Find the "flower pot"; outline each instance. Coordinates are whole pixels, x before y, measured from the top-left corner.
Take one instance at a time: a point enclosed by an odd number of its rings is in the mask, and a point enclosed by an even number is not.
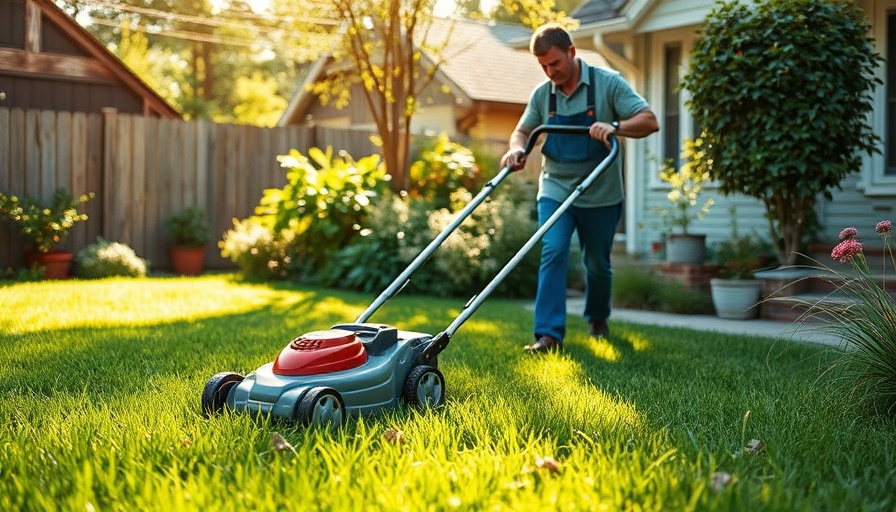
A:
[[[683,264],[702,264],[705,259],[705,244],[706,234],[668,234],[666,241],[666,260],[668,263]]]
[[[762,290],[762,281],[757,279],[725,279],[715,278],[710,280],[712,300],[717,316],[728,319],[751,319],[757,317],[759,310],[758,303],[760,299]]]
[[[183,275],[196,275],[201,274],[204,268],[205,250],[204,246],[193,247],[179,246],[172,246],[169,253],[173,272]]]
[[[25,257],[28,267],[38,266],[44,268],[44,278],[49,280],[66,279],[70,278],[70,269],[73,256],[73,252],[63,251],[54,251],[56,252],[45,253],[33,252],[27,253]]]

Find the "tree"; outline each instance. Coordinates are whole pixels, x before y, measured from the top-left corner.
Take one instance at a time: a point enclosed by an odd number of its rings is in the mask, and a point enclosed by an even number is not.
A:
[[[573,11],[580,4],[582,0],[500,0],[491,11],[489,18],[501,22],[525,25],[534,29],[547,22],[556,22],[573,29],[578,24],[577,20],[568,17],[567,13]]]
[[[347,105],[354,85],[359,84],[378,136],[384,163],[397,188],[404,189],[407,185],[407,168],[411,120],[418,107],[417,99],[432,81],[441,62],[441,54],[451,32],[441,39],[432,35],[434,0],[329,0],[330,13],[323,12],[320,17],[327,18],[333,16],[341,22],[338,42],[332,53],[333,61],[347,60],[351,65],[349,70],[329,74],[313,85],[312,91],[325,104],[332,100],[339,109]]]
[[[878,80],[873,74],[881,57],[875,54],[864,14],[853,2],[845,0],[769,0],[757,4],[732,2],[716,6],[705,21],[701,38],[693,47],[689,69],[681,84],[693,95],[687,105],[697,125],[703,127],[706,146],[704,158],[723,195],[741,193],[760,200],[765,208],[772,243],[781,264],[794,264],[810,216],[820,195],[831,200],[831,189],[838,186],[843,179],[860,168],[863,152],[870,154],[876,150],[877,137],[873,133],[867,117],[873,107],[871,92]]]

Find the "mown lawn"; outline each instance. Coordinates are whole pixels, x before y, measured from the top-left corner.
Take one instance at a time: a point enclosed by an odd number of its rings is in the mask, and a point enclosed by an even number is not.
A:
[[[222,370],[246,373],[269,361],[296,335],[354,319],[374,297],[302,286],[243,283],[229,276],[0,284],[0,510],[641,510],[893,510],[896,505],[896,424],[859,407],[843,387],[838,369],[830,369],[838,354],[830,348],[766,339],[616,323],[609,343],[590,340],[581,319],[572,318],[564,354],[530,357],[520,348],[530,337],[531,313],[518,301],[490,300],[462,327],[439,360],[449,388],[446,406],[428,412],[398,408],[380,416],[353,420],[336,433],[226,414],[204,419],[199,401],[206,379]],[[402,295],[384,306],[371,320],[423,332],[440,333],[465,302]],[[277,433],[292,446],[272,445]]]

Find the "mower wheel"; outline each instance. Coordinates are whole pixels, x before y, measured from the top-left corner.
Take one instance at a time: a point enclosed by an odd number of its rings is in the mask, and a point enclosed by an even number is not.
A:
[[[442,404],[445,397],[445,380],[442,374],[438,369],[428,365],[418,365],[411,369],[405,382],[403,393],[403,399],[407,404],[417,407],[434,407]]]
[[[233,386],[242,381],[244,377],[238,373],[228,372],[220,372],[211,377],[206,384],[203,391],[201,402],[204,416],[207,417],[219,412],[224,408],[229,393]]]
[[[336,390],[326,387],[314,387],[306,392],[298,404],[296,415],[296,419],[309,426],[319,426],[331,429],[337,429],[342,426],[345,419],[345,409],[343,400]]]

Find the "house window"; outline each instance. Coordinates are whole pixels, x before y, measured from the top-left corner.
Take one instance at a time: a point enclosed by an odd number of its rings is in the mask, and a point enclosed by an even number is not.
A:
[[[682,54],[681,45],[665,45],[664,50],[664,108],[662,128],[663,144],[662,155],[663,161],[671,160],[676,169],[680,167],[680,130],[681,110],[680,73]]]
[[[884,140],[886,141],[885,148],[885,166],[884,173],[886,177],[896,176],[896,139],[896,65],[893,58],[896,54],[896,11],[889,11],[887,15],[886,48],[886,52],[889,57],[886,64],[885,92],[886,96],[886,122]]]

